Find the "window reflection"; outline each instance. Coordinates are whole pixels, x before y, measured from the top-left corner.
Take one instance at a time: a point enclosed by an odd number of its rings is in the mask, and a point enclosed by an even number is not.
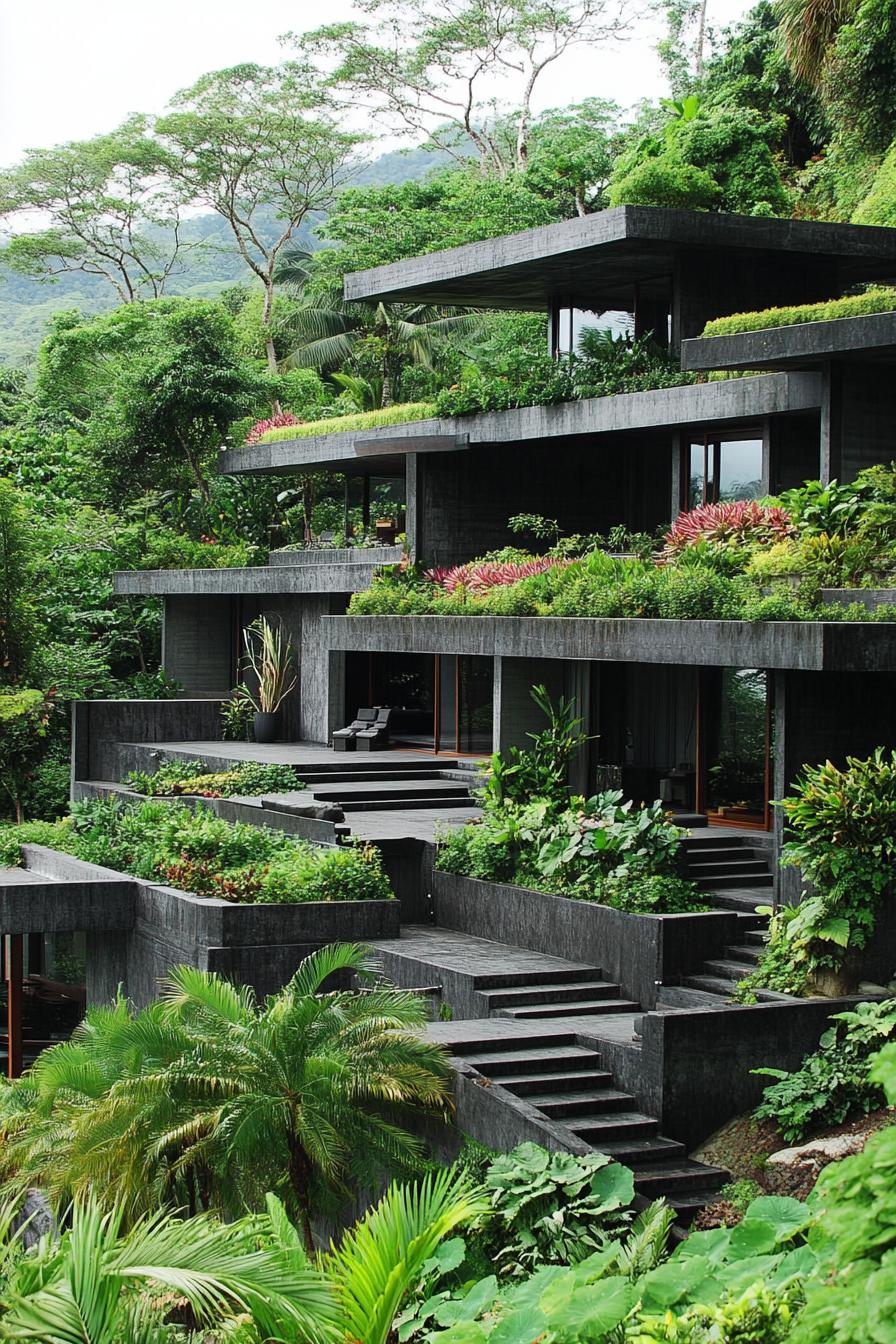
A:
[[[687,490],[687,508],[691,509],[705,503],[757,499],[763,494],[762,481],[762,442],[761,438],[725,439],[718,437],[708,437],[700,441],[691,441],[687,456],[688,477]]]

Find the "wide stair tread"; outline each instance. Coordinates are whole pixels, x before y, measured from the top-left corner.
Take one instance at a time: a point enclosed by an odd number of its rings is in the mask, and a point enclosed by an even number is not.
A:
[[[602,1137],[596,1142],[590,1135],[586,1140],[592,1148],[633,1169],[639,1168],[643,1165],[682,1159],[686,1157],[686,1150],[683,1143],[660,1136],[641,1138],[613,1138],[608,1134],[606,1138]]]
[[[672,1010],[682,1011],[711,1008],[716,1009],[729,1006],[718,994],[686,987],[682,985],[672,985],[659,988],[655,1011]]]
[[[399,811],[431,809],[469,808],[475,805],[468,796],[457,797],[432,795],[411,798],[391,797],[361,801],[346,798],[339,801],[338,805],[345,814],[376,811]]]
[[[689,875],[695,879],[718,875],[755,873],[769,876],[767,864],[762,859],[750,859],[739,856],[735,858],[714,858],[689,863]]]
[[[547,1073],[522,1073],[515,1075],[503,1075],[500,1079],[501,1086],[529,1101],[537,1094],[555,1096],[566,1095],[566,1088],[572,1093],[578,1087],[586,1087],[596,1089],[609,1088],[614,1080],[612,1074],[606,1071],[599,1070],[594,1072],[578,1071]]]
[[[629,1000],[608,998],[604,999],[584,998],[580,1000],[568,999],[564,1003],[544,1004],[530,1004],[503,1008],[495,1010],[495,1015],[502,1018],[533,1020],[582,1016],[592,1016],[636,1012],[639,1007],[638,1003]]]
[[[736,990],[736,982],[732,980],[710,975],[695,974],[684,977],[682,981],[683,988],[701,990],[707,993],[725,998],[730,998]]]
[[[710,897],[715,907],[740,913],[755,914],[757,906],[767,906],[771,904],[769,897],[770,893],[768,887],[761,887],[751,882],[745,889],[735,889],[729,886],[720,888],[702,887],[705,894]]]
[[[727,1169],[686,1159],[680,1162],[655,1164],[633,1168],[633,1175],[638,1193],[649,1194],[653,1197],[675,1193],[685,1193],[699,1189],[716,1190],[730,1179],[730,1173]]]
[[[706,972],[721,979],[736,980],[744,979],[755,970],[755,966],[738,960],[718,959],[711,959],[704,962],[704,968]]]
[[[658,1133],[659,1121],[639,1111],[619,1111],[595,1116],[574,1118],[564,1123],[565,1127],[595,1146],[600,1147],[600,1140],[605,1137],[611,1141],[615,1139],[655,1137]]]
[[[762,956],[766,944],[761,941],[755,945],[729,945],[725,947],[726,958],[738,962],[747,962],[754,966],[758,963]]]
[[[513,1007],[522,1004],[548,1004],[579,995],[589,998],[609,998],[618,996],[619,985],[596,978],[590,980],[584,979],[579,982],[566,980],[540,985],[536,981],[518,988],[492,987],[478,990],[487,1000],[490,1007],[495,1008]]]
[[[713,891],[718,889],[729,890],[748,888],[753,889],[771,888],[773,884],[773,877],[767,871],[754,873],[740,873],[735,871],[724,874],[710,875],[701,875],[690,870],[689,875],[703,891]]]
[[[553,1119],[563,1119],[578,1116],[583,1118],[616,1110],[621,1111],[633,1105],[635,1099],[631,1094],[609,1087],[600,1087],[589,1090],[558,1093],[553,1091],[533,1094],[526,1096],[527,1102]]]
[[[535,992],[543,988],[561,985],[577,990],[583,986],[601,980],[601,970],[591,965],[571,963],[565,964],[558,961],[556,967],[545,969],[515,969],[502,973],[490,972],[482,976],[476,976],[475,988],[481,995],[499,991],[531,988]]]
[[[563,1071],[568,1065],[580,1068],[593,1063],[595,1069],[599,1066],[600,1058],[597,1052],[576,1046],[559,1046],[553,1048],[531,1049],[527,1051],[509,1049],[488,1051],[464,1052],[461,1056],[465,1061],[485,1076],[500,1079],[501,1075],[518,1075],[529,1070],[545,1072]]]

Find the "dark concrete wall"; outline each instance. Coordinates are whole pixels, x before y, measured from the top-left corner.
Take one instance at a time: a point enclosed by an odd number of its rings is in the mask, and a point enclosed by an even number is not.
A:
[[[768,489],[771,494],[777,494],[786,489],[799,486],[807,479],[818,479],[821,471],[820,444],[820,425],[818,413],[810,416],[770,417],[768,421],[769,468],[768,475]]]
[[[769,1080],[750,1071],[767,1065],[787,1071],[798,1068],[806,1054],[814,1050],[833,1013],[853,1007],[859,998],[837,1000],[811,1000],[785,1005],[769,1004],[713,1010],[647,1014],[642,1021],[642,1069],[645,1078],[654,1079],[652,1113],[659,1118],[662,1131],[693,1148],[725,1122],[756,1107]]]
[[[680,254],[674,273],[672,346],[677,350],[684,339],[698,337],[709,319],[729,314],[828,299],[838,296],[841,291],[836,263],[831,260],[789,253],[776,258],[768,256],[754,259],[733,256],[731,252],[703,248]]]
[[[217,739],[220,735],[220,699],[177,699],[156,701],[142,700],[109,700],[75,701],[72,708],[72,780],[116,780],[119,766],[118,744],[122,742],[145,742]]]
[[[532,537],[515,537],[506,526],[508,518],[523,511],[558,519],[563,533],[604,531],[621,522],[634,529],[650,531],[668,519],[671,484],[671,434],[658,437],[647,432],[635,442],[613,438],[567,439],[550,442],[499,444],[476,452],[418,455],[416,471],[415,542],[418,554],[431,563],[443,565],[462,562],[506,545],[532,545]]]
[[[896,456],[896,382],[889,367],[846,363],[830,365],[825,373],[823,382],[824,396],[822,406],[822,463],[823,479],[853,480],[860,470],[870,465],[890,463]]]
[[[734,912],[657,916],[630,915],[595,903],[578,901],[509,885],[490,883],[434,871],[432,879],[435,918],[439,925],[512,946],[522,947],[559,957],[595,964],[630,997],[646,1008],[654,1007],[658,983],[697,970],[706,959],[720,955],[725,946],[737,938],[738,918]]]
[[[237,651],[233,603],[230,596],[166,596],[164,600],[162,666],[167,674],[183,686],[185,694],[194,697],[227,697],[237,681],[235,665]]]

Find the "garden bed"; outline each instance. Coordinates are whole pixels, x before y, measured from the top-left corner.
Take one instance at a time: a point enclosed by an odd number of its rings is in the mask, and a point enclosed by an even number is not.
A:
[[[464,877],[434,870],[432,884],[435,921],[441,926],[490,940],[580,962],[591,962],[621,987],[625,995],[649,1009],[655,1005],[658,983],[693,971],[706,960],[720,955],[726,945],[737,941],[738,917],[734,912],[702,912],[672,915],[634,915],[592,902],[545,894],[534,889]]]
[[[27,870],[60,881],[59,902],[69,900],[73,882],[95,890],[99,882],[116,908],[109,910],[108,927],[91,930],[88,941],[88,991],[90,1002],[102,1002],[113,996],[120,982],[134,1003],[145,1004],[157,994],[159,981],[178,963],[218,972],[238,982],[251,984],[260,996],[277,991],[290,978],[303,958],[318,947],[338,941],[359,942],[399,936],[400,904],[396,899],[239,904],[196,894],[93,864],[42,845],[25,844],[22,852]],[[61,930],[67,923],[63,915],[56,918],[54,927]],[[72,920],[80,919],[80,911],[72,906]],[[133,895],[126,900],[122,883]],[[53,899],[53,888],[47,888],[47,899]]]

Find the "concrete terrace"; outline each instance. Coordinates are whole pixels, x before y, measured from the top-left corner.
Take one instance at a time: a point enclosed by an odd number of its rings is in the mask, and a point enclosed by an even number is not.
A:
[[[674,387],[452,418],[436,418],[363,431],[341,432],[335,419],[333,432],[306,438],[287,439],[227,450],[219,456],[219,471],[228,474],[263,474],[314,467],[321,470],[387,473],[400,469],[409,454],[484,449],[495,444],[510,444],[584,435],[597,437],[676,428],[706,421],[734,426],[763,416],[817,411],[823,398],[819,376],[807,374],[770,374]]]

